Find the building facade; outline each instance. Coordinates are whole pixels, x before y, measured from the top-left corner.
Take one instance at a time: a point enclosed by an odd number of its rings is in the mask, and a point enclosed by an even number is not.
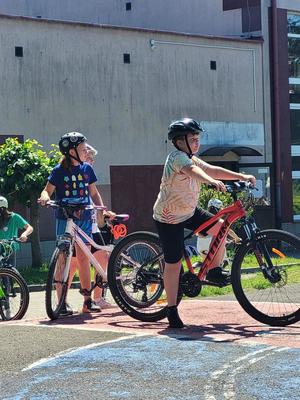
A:
[[[106,1],[100,0],[1,0],[0,5],[0,70],[2,75],[0,104],[1,124],[0,141],[8,134],[37,138],[47,149],[64,132],[74,130],[85,132],[93,146],[100,150],[96,166],[100,188],[106,203],[119,211],[131,213],[131,229],[151,229],[151,212],[153,201],[157,193],[163,162],[171,147],[166,140],[166,128],[171,121],[181,116],[189,115],[202,121],[206,131],[201,140],[201,156],[210,162],[257,175],[261,183],[261,194],[269,203],[264,212],[271,225],[279,225],[297,233],[300,229],[300,142],[299,122],[300,110],[298,61],[300,49],[300,3],[296,0],[263,1],[259,0],[213,0],[209,2],[202,0],[129,1],[117,0]],[[48,230],[42,234],[44,239],[49,239]],[[42,215],[45,220],[52,216]]]
[[[245,40],[161,32],[134,28],[122,28],[56,21],[46,21],[24,17],[1,16],[0,29],[0,69],[6,77],[0,83],[1,94],[0,105],[2,134],[9,133],[37,139],[47,148],[58,140],[62,133],[73,130],[84,131],[93,146],[99,149],[99,158],[96,164],[100,183],[106,202],[110,203],[110,167],[117,165],[125,183],[127,174],[125,166],[161,166],[172,147],[166,140],[167,127],[172,120],[185,115],[190,115],[202,121],[206,131],[202,139],[202,152],[216,161],[242,163],[244,168],[250,168],[254,161],[263,165],[271,163],[272,155],[271,140],[266,140],[264,116],[262,70],[262,42],[258,40]],[[111,203],[119,211],[125,211],[122,206],[125,192],[131,205],[139,199],[130,197],[131,190],[117,193]],[[144,196],[149,190],[157,195],[158,185],[143,192]],[[208,150],[212,148],[221,148],[223,152],[215,151],[211,157]],[[151,221],[151,205],[144,218]],[[139,219],[139,227],[143,227],[143,220]]]

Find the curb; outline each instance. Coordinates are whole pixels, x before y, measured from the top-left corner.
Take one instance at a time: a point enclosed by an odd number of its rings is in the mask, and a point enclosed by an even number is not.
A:
[[[36,292],[45,291],[46,287],[46,284],[40,284],[38,285],[28,285],[29,292]],[[74,282],[76,283],[72,283],[71,286],[72,289],[80,289],[80,283],[78,282]]]

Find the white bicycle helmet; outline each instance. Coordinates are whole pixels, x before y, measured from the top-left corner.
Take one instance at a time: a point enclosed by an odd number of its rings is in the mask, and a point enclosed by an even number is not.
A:
[[[8,208],[8,202],[6,198],[2,196],[0,196],[0,208]]]
[[[208,205],[208,211],[214,214],[221,210],[223,207],[223,202],[220,200],[216,198],[213,198],[209,200]]]

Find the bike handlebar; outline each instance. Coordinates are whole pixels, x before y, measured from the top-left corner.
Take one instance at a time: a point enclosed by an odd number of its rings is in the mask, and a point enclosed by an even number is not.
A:
[[[1,243],[8,244],[12,244],[14,242],[22,243],[22,242],[19,238],[15,236],[16,237],[14,237],[10,239],[0,239],[0,245]]]
[[[251,182],[247,181],[235,181],[233,182],[225,185],[226,189],[228,193],[239,193],[243,191],[256,190],[258,190]]]
[[[226,184],[225,183],[226,191],[229,193],[239,193],[243,191],[256,190],[258,190],[251,182],[247,181],[233,181],[232,183]],[[210,184],[207,186],[212,189],[215,189],[215,186]]]
[[[90,210],[94,209],[99,210],[103,210],[103,211],[107,210],[107,207],[105,206],[88,205],[78,204],[62,204],[60,201],[50,200],[46,203],[46,206],[48,206],[52,208],[64,208],[69,207],[73,208],[79,207],[86,210]]]

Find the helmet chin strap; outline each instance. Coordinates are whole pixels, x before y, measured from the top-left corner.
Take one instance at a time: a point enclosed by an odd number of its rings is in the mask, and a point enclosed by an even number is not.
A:
[[[189,144],[187,140],[187,136],[185,136],[185,140],[187,148],[188,148],[188,152],[185,153],[187,154],[189,158],[192,158],[194,154],[193,154]],[[183,150],[179,148],[175,141],[172,141],[173,144],[177,150],[182,151],[183,151]]]
[[[84,162],[80,159],[76,146],[75,149],[76,157],[71,155],[72,154],[68,153],[68,156],[73,159],[80,163],[81,166],[83,163]]]
[[[192,158],[193,154],[187,139],[187,136],[185,136],[185,139],[186,145],[189,151],[187,154],[189,158]]]

